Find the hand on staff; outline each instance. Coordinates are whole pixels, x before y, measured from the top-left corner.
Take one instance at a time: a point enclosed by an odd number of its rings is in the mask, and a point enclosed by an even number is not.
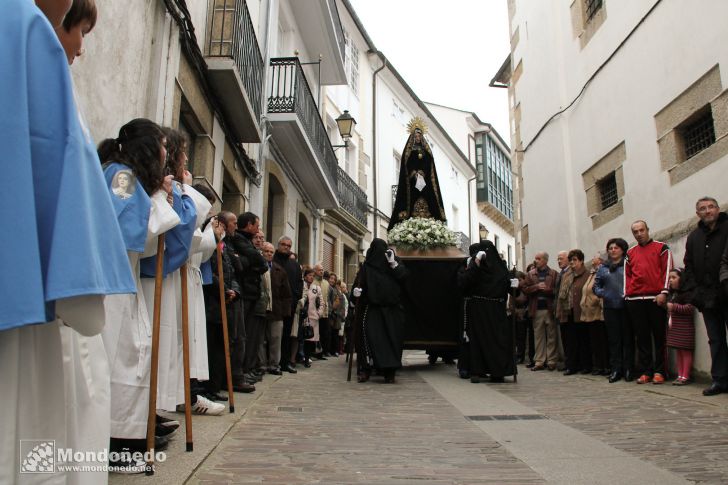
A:
[[[162,188],[167,194],[167,200],[170,205],[174,204],[173,203],[172,190],[173,192],[173,183],[174,175],[168,175],[163,178]]]

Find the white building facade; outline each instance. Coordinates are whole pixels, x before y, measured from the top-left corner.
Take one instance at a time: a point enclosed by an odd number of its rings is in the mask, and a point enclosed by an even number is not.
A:
[[[509,86],[514,160],[523,180],[519,190],[522,207],[521,239],[529,261],[537,251],[581,248],[588,256],[603,248],[610,237],[622,237],[631,242],[630,225],[635,219],[647,220],[654,238],[671,244],[677,266],[682,262],[686,234],[695,227],[695,200],[706,194],[726,204],[725,179],[728,161],[728,53],[723,47],[728,39],[722,20],[728,15],[728,4],[719,0],[706,0],[696,9],[681,1],[618,2],[613,0],[553,0],[549,1],[509,0],[512,68],[505,78]],[[698,330],[695,367],[704,371],[710,366],[705,332]]]

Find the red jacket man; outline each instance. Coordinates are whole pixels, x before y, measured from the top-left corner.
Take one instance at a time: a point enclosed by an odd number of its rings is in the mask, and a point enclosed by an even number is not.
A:
[[[637,363],[637,370],[641,377],[637,380],[638,384],[649,383],[660,384],[664,382],[665,368],[665,337],[667,317],[664,307],[667,296],[667,278],[672,265],[672,256],[669,247],[664,243],[652,240],[649,235],[649,229],[646,222],[640,220],[632,223],[631,230],[638,244],[627,251],[624,270],[625,280],[625,294],[626,306],[634,331],[638,356]]]

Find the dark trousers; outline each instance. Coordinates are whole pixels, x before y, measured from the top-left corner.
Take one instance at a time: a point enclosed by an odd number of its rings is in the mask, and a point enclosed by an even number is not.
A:
[[[520,320],[516,320],[516,355],[518,360],[521,361],[525,360],[526,352],[526,343],[528,340],[528,358],[530,363],[534,363],[535,349],[535,344],[533,327],[531,318],[527,318]]]
[[[568,333],[570,329],[569,321],[559,321],[559,331],[563,350],[564,356],[563,356],[566,367],[569,368],[568,364],[570,351],[569,349],[570,341]]]
[[[248,373],[257,367],[258,355],[257,349],[260,347],[261,328],[260,322],[261,318],[255,315],[255,308],[258,300],[243,300],[243,308],[245,328],[245,347],[246,351],[243,358],[243,372]]]
[[[618,372],[623,375],[627,370],[632,371],[634,368],[635,357],[634,342],[634,336],[632,326],[628,316],[627,310],[623,308],[619,309],[604,308],[604,313],[607,336],[609,347],[609,359],[612,372]]]
[[[658,306],[654,300],[627,300],[625,304],[634,329],[637,351],[637,374],[651,376],[655,373],[665,374],[665,346],[667,317],[666,310]]]
[[[724,304],[718,309],[707,309],[702,312],[706,327],[709,342],[711,357],[711,371],[712,381],[724,389],[728,389],[728,346],[726,343],[726,328],[728,325],[728,305]]]
[[[329,318],[330,328],[329,351],[332,354],[339,353],[340,349],[340,344],[339,331],[336,327],[344,323],[339,323],[338,316]]]
[[[331,335],[332,330],[331,329],[329,318],[319,318],[319,324],[320,342],[323,354],[331,353],[332,351],[330,347]]]
[[[218,320],[208,320],[206,325],[207,335],[209,378],[206,388],[211,392],[217,392],[226,386],[226,368],[222,322]],[[243,320],[242,305],[240,300],[226,304],[231,371],[233,378],[237,376],[242,377],[243,358],[245,353],[245,328]]]
[[[605,324],[603,321],[595,321],[588,324],[589,328],[590,343],[592,354],[592,362],[593,368],[602,370],[609,367],[608,360],[608,345]]]
[[[283,319],[283,328],[281,340],[281,354],[280,365],[282,368],[288,366],[290,362],[291,345],[292,341],[291,337],[290,337],[292,329],[293,317],[288,317]]]
[[[591,349],[589,331],[590,323],[573,322],[571,318],[567,324],[567,341],[569,350],[567,354],[566,367],[571,370],[589,370],[592,368]]]

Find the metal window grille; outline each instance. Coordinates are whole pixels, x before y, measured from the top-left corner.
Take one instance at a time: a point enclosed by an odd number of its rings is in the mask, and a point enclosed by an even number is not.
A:
[[[614,205],[618,202],[618,193],[615,173],[613,172],[601,180],[597,182],[598,191],[600,196],[601,204],[601,210],[603,210]]]
[[[715,134],[713,118],[710,109],[704,115],[683,129],[683,137],[685,146],[686,158],[690,158],[715,143]]]
[[[586,10],[587,16],[587,20],[591,20],[594,15],[602,8],[603,4],[603,0],[585,0]]]

